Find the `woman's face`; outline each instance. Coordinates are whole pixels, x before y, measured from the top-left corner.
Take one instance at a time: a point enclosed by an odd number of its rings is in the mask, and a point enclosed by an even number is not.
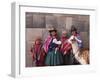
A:
[[[72,31],[72,35],[76,35],[76,31]]]
[[[57,33],[54,31],[52,32],[51,33],[52,36],[56,36]]]
[[[67,36],[67,32],[62,32],[62,37],[66,37]]]

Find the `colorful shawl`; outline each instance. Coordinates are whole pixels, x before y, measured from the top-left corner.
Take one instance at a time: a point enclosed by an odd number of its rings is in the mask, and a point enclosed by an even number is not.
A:
[[[32,48],[31,47],[31,51],[33,55],[32,54],[33,60],[34,61],[35,61],[36,66],[43,66],[44,64],[44,58],[45,60],[44,56],[45,57],[44,53],[42,49],[42,44],[34,44]]]
[[[45,52],[47,53],[48,52],[48,48],[52,39],[51,35],[50,37],[49,35],[46,40],[45,39],[43,47]]]
[[[61,38],[62,44],[60,50],[63,54],[66,50],[67,53],[71,48],[71,44],[66,40],[68,40],[67,37],[63,37]]]

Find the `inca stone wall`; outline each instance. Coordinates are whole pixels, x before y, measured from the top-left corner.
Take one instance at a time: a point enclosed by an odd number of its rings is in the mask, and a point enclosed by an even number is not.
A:
[[[48,34],[49,34],[47,30],[45,29],[50,26],[51,26],[55,27],[58,31],[59,36],[61,35],[61,31],[63,30],[67,30],[70,33],[71,26],[74,25],[75,25],[77,29],[80,34],[81,37],[83,41],[83,47],[85,48],[89,48],[89,16],[87,15],[82,15],[66,14],[55,14],[39,13],[26,13],[26,65],[27,67],[31,67],[32,65],[32,59],[30,55],[30,49],[32,45],[33,44],[36,37],[39,36],[41,37],[43,41],[44,41]]]

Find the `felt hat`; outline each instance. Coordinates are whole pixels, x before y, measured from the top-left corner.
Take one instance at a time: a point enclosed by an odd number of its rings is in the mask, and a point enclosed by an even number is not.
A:
[[[54,32],[58,32],[57,31],[54,27],[50,27],[46,29],[50,32],[50,33],[54,31]]]
[[[71,27],[71,32],[75,31],[76,33],[77,31],[77,30],[75,26],[73,24]]]

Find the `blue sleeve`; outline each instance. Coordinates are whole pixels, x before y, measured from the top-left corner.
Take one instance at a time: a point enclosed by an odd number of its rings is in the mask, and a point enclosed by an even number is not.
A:
[[[83,43],[81,38],[78,34],[77,38],[82,41],[80,42],[82,43],[78,43],[79,48],[82,48],[83,47]]]

